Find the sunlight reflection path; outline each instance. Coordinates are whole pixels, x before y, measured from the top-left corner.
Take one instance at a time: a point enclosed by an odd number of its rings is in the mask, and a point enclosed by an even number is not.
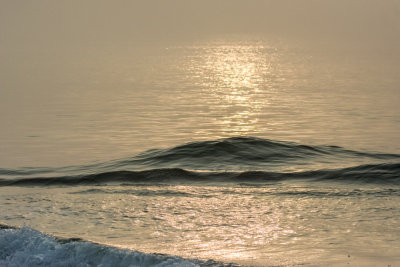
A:
[[[197,64],[195,69],[191,69],[195,74],[194,76],[200,78],[197,85],[202,88],[202,93],[209,102],[212,113],[221,115],[214,117],[212,123],[215,125],[222,137],[246,135],[254,135],[260,130],[257,126],[261,110],[269,105],[272,97],[275,93],[274,81],[279,75],[276,66],[274,66],[276,59],[279,55],[276,49],[262,45],[253,45],[239,44],[237,45],[222,45],[210,46],[205,49],[204,56],[204,64]]]

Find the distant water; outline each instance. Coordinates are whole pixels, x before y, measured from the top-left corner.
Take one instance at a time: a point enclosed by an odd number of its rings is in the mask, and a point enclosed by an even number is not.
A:
[[[209,42],[151,47],[115,47],[70,51],[57,57],[54,51],[18,52],[2,55],[2,69],[0,153],[0,266],[238,266],[397,266],[400,262],[400,161],[399,54],[362,47],[317,46],[260,40],[221,40]]]
[[[390,153],[400,153],[399,77],[400,51],[383,48],[369,48],[347,44],[338,45],[314,43],[303,44],[290,41],[233,38],[218,40],[144,47],[136,46],[85,47],[60,51],[44,50],[24,51],[16,50],[0,54],[1,101],[0,110],[0,168],[79,165],[107,161],[131,156],[151,149],[174,147],[190,142],[205,141],[242,136],[294,142],[306,145],[334,145],[354,150]]]

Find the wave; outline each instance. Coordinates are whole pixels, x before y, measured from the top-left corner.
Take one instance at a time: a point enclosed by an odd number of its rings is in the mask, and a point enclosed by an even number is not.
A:
[[[297,172],[274,172],[256,171],[234,172],[202,172],[190,171],[177,168],[171,169],[155,169],[143,171],[119,171],[77,176],[51,177],[47,178],[39,177],[11,179],[0,179],[0,186],[54,186],[65,185],[69,186],[82,185],[128,184],[193,183],[219,183],[223,182],[234,183],[268,183],[289,180],[328,181],[368,183],[389,184],[400,184],[400,163],[394,164],[386,164],[364,165],[354,167],[338,169]]]
[[[155,168],[177,168],[199,170],[236,170],[251,169],[264,170],[276,166],[282,167],[294,165],[312,165],[319,163],[337,162],[351,159],[366,160],[387,160],[400,159],[400,155],[395,154],[371,153],[348,150],[337,146],[311,146],[290,142],[276,141],[265,139],[250,137],[236,137],[212,141],[194,142],[175,147],[168,149],[154,149],[141,154],[136,157],[119,162],[128,165],[142,165]]]
[[[218,182],[273,182],[290,179],[327,180],[384,183],[399,183],[399,170],[400,155],[394,154],[363,152],[349,150],[336,146],[310,146],[290,142],[276,141],[251,137],[236,137],[211,141],[193,142],[167,149],[153,149],[132,157],[89,165],[71,166],[56,168],[38,168],[28,167],[16,169],[0,169],[0,186],[21,185],[41,186],[46,185],[74,185],[120,183],[137,183]]]
[[[241,172],[246,171],[281,172],[290,172],[354,166],[359,165],[372,164],[397,163],[400,159],[400,154],[393,154],[362,152],[345,149],[337,146],[312,146],[289,142],[279,141],[250,137],[235,137],[211,141],[193,142],[166,149],[153,149],[131,157],[88,165],[72,166],[53,168],[39,167],[41,168],[29,167],[14,169],[0,168],[0,177],[4,178],[27,177],[46,177],[77,176],[97,174],[112,172],[119,172],[117,176],[129,175],[123,171],[140,171],[158,169],[180,169],[196,171],[212,171],[216,172],[229,171]]]
[[[218,267],[229,266],[233,267],[239,265],[231,264],[227,264],[211,260],[203,261],[192,259],[185,259],[180,257],[160,254],[150,254],[107,246],[86,241],[79,238],[59,238],[39,232],[27,227],[19,228],[11,227],[0,224],[0,266],[86,266],[152,266],[156,267],[169,266],[213,266]]]
[[[103,195],[108,194],[112,195],[114,194],[134,196],[169,197],[185,197],[194,199],[198,198],[201,199],[217,197],[220,194],[225,194],[230,196],[235,195],[243,195],[243,191],[239,190],[235,187],[226,187],[222,188],[217,192],[211,191],[190,193],[182,191],[173,187],[166,187],[167,189],[160,190],[159,188],[139,187],[127,187],[123,189],[120,187],[102,187],[100,188],[92,188],[69,192],[69,194],[76,195],[89,195],[98,194]],[[355,197],[357,198],[362,197],[391,197],[396,196],[400,197],[400,188],[384,188],[380,187],[369,189],[363,188],[363,189],[333,190],[329,187],[325,188],[311,189],[302,189],[290,190],[292,189],[278,191],[270,187],[270,190],[254,191],[250,192],[252,196],[260,197],[273,195],[278,196],[300,197],[313,198],[311,197],[320,198]]]

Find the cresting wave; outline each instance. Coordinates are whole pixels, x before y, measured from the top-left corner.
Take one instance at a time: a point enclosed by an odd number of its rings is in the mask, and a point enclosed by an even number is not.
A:
[[[21,229],[0,224],[0,262],[0,266],[91,266],[152,266],[156,267],[171,266],[197,266],[220,267],[229,266],[233,267],[239,265],[222,263],[211,260],[205,261],[185,259],[175,256],[156,254],[150,254],[107,246],[86,241],[76,238],[59,238],[39,232],[27,227],[19,228]]]
[[[139,183],[156,182],[160,183],[177,182],[269,182],[290,179],[328,180],[387,183],[400,183],[400,155],[396,154],[372,153],[354,151],[335,146],[310,146],[289,142],[276,141],[250,137],[237,137],[212,141],[194,142],[167,149],[154,149],[129,158],[96,164],[55,168],[36,168],[0,169],[0,186],[21,185],[68,185],[118,183]]]

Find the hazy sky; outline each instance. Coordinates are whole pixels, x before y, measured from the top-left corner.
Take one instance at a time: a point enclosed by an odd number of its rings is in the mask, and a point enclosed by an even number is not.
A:
[[[255,0],[250,1],[228,0],[157,0],[136,1],[120,0],[116,1],[96,0],[75,0],[61,1],[43,0],[33,1],[0,0],[0,46],[4,47],[29,46],[80,45],[86,43],[107,43],[174,40],[209,37],[213,35],[251,33],[289,37],[294,36],[306,39],[319,38],[327,38],[340,41],[349,39],[388,42],[398,41],[400,34],[400,0],[285,0],[267,1]]]

